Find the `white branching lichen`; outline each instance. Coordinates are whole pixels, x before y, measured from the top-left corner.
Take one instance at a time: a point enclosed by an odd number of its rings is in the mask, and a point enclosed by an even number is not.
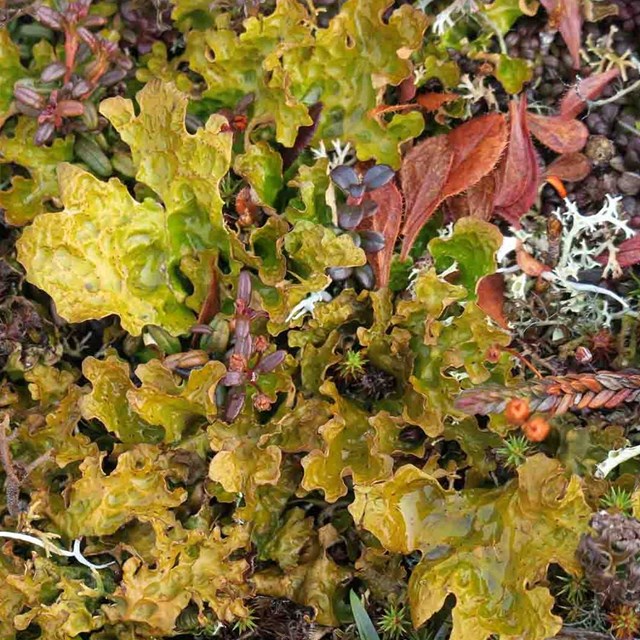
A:
[[[475,13],[478,9],[475,0],[455,0],[447,7],[438,13],[432,26],[433,32],[437,35],[443,35],[446,31],[454,26],[456,21],[465,15]]]
[[[8,531],[0,531],[0,538],[11,539],[35,545],[45,549],[46,552],[65,557],[74,558],[78,563],[88,567],[93,570],[97,570],[109,567],[116,563],[113,561],[103,564],[95,564],[91,562],[82,554],[80,546],[82,541],[79,539],[74,540],[73,546],[71,551],[59,548],[46,538],[44,540],[34,535]]]
[[[460,94],[467,102],[467,109],[470,116],[471,112],[471,106],[481,100],[485,101],[489,110],[499,109],[499,106],[493,89],[489,84],[485,84],[486,77],[481,76],[477,76],[472,79],[468,74],[464,74],[461,78],[460,82],[457,88]]]
[[[321,302],[329,302],[332,298],[328,292],[324,291],[319,291],[312,293],[292,308],[286,319],[287,322],[299,319],[308,313],[313,314],[316,305]]]
[[[632,52],[629,48],[620,55],[616,51],[614,36],[620,30],[613,24],[608,33],[596,39],[590,33],[587,37],[585,46],[581,51],[581,56],[589,66],[593,68],[594,73],[601,73],[613,68],[619,69],[621,79],[625,82],[628,80],[627,70],[637,68],[637,61],[633,60]]]
[[[622,270],[617,260],[618,248],[621,242],[633,236],[635,232],[621,216],[621,197],[613,197],[608,195],[600,210],[592,215],[583,215],[574,202],[565,198],[564,207],[553,214],[562,222],[563,230],[557,263],[553,269],[542,273],[541,277],[549,282],[556,297],[548,296],[548,310],[551,314],[543,322],[550,325],[561,323],[572,326],[571,318],[580,317],[582,324],[609,327],[614,319],[623,314],[636,313],[625,299],[609,289],[587,282],[580,281],[580,274],[601,272],[601,279],[622,276]],[[507,296],[514,301],[525,301],[534,279],[506,265],[501,271],[506,275]],[[549,247],[546,233],[520,230],[513,234],[531,254],[544,256]],[[542,321],[526,316],[526,304],[521,318],[512,323],[515,330],[524,329]],[[506,257],[512,248],[512,244],[506,244],[501,256]],[[606,263],[602,263],[602,256],[606,257]]]
[[[596,478],[603,479],[614,469],[621,464],[631,459],[640,455],[640,445],[638,445],[609,451],[607,458],[596,465],[596,469],[594,474]]]
[[[354,163],[356,159],[354,150],[349,142],[344,143],[338,139],[333,139],[331,143],[332,149],[328,150],[322,140],[317,148],[311,148],[312,156],[316,159],[324,158],[328,159],[328,172],[337,166],[346,165],[350,165]]]

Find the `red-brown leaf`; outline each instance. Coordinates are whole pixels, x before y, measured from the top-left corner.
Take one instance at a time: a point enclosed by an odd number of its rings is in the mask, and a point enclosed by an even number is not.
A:
[[[581,35],[583,20],[580,0],[541,0],[541,2],[549,14],[549,23],[551,28],[558,28],[572,57],[574,69],[580,69],[580,55]]]
[[[446,103],[459,99],[460,95],[452,93],[431,92],[421,94],[416,97],[416,100],[421,107],[428,111],[436,111]]]
[[[467,189],[478,182],[494,169],[507,143],[508,129],[504,115],[495,113],[474,118],[464,123],[449,133],[448,138],[449,145],[454,154],[450,172],[442,191],[442,199],[455,195]]]
[[[471,217],[487,221],[490,219],[493,213],[495,193],[495,173],[492,172],[483,178],[476,184],[472,186],[466,191],[458,195],[451,198],[446,201],[446,208],[453,218],[457,220],[463,217]]]
[[[395,184],[391,182],[365,195],[365,199],[371,200],[378,204],[378,209],[375,215],[365,218],[358,228],[360,230],[372,230],[380,232],[385,237],[385,246],[381,251],[371,254],[367,254],[367,259],[375,274],[378,287],[384,287],[388,286],[392,258],[394,251],[394,246],[399,233],[402,221],[403,205],[402,196]]]
[[[640,263],[640,233],[623,242],[619,245],[616,257],[619,265],[624,268]],[[608,253],[606,253],[601,256],[597,260],[603,264],[606,264],[608,257]]]
[[[589,134],[587,127],[577,119],[566,119],[560,116],[543,116],[528,112],[527,117],[527,123],[532,135],[547,147],[558,153],[572,153],[577,152],[584,148]]]
[[[399,101],[402,103],[408,102],[414,98],[416,94],[417,88],[415,83],[415,79],[413,74],[400,83],[399,90]]]
[[[510,105],[510,136],[506,155],[496,170],[496,180],[497,186],[495,204],[495,212],[509,222],[515,226],[519,226],[519,218],[529,210],[536,198],[539,181],[539,170],[537,156],[528,129],[526,119],[526,99],[522,98],[520,102],[513,100]]]
[[[545,177],[554,176],[565,182],[578,182],[584,179],[590,174],[592,167],[590,160],[583,154],[578,152],[560,155],[545,169]]]
[[[581,80],[565,94],[560,103],[559,113],[560,117],[567,119],[574,119],[584,110],[587,105],[587,100],[592,100],[598,97],[607,85],[619,75],[619,70],[614,68],[605,72],[593,75],[585,79]]]
[[[481,279],[477,288],[477,303],[480,308],[502,328],[508,328],[508,322],[504,312],[504,304],[505,300],[504,293],[504,276],[500,273],[495,273]]]
[[[405,217],[402,232],[404,237],[401,254],[403,260],[407,256],[421,228],[433,214],[442,199],[440,194],[449,174],[454,155],[449,146],[446,135],[439,135],[426,139],[414,147],[404,158],[400,171],[401,183],[405,201]]]
[[[516,248],[516,255],[517,263],[520,268],[526,275],[534,277],[539,277],[543,272],[552,270],[549,267],[535,258],[529,253],[521,247]]]

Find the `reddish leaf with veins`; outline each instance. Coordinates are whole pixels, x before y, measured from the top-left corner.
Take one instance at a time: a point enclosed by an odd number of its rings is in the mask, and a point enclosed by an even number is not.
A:
[[[618,248],[616,259],[621,268],[625,268],[640,263],[640,235],[636,235],[631,238],[621,243]],[[608,252],[605,252],[604,254],[598,257],[598,261],[602,264],[606,264],[609,256]]]
[[[547,147],[558,153],[572,153],[577,152],[584,148],[589,134],[587,127],[577,119],[567,119],[560,116],[543,116],[528,112],[527,117],[527,123],[532,135]]]
[[[505,300],[504,291],[504,277],[502,273],[495,273],[482,278],[478,284],[477,293],[477,304],[483,311],[501,327],[507,329],[508,327],[508,322],[504,312],[504,304]]]
[[[560,32],[572,57],[574,69],[580,69],[580,55],[581,35],[583,19],[580,0],[541,0],[541,3],[547,11],[549,15],[549,25],[552,29],[557,28]]]
[[[609,83],[619,75],[619,69],[611,69],[605,72],[593,75],[585,79],[582,79],[565,94],[560,103],[559,116],[565,119],[572,119],[576,117],[586,108],[588,100],[592,100],[600,95],[600,94]]]
[[[399,234],[402,221],[403,207],[402,196],[393,182],[366,194],[364,200],[370,200],[378,204],[378,209],[374,215],[364,219],[357,230],[373,230],[382,234],[385,239],[385,245],[383,249],[375,253],[368,253],[367,258],[375,274],[378,287],[384,287],[388,286],[391,264],[396,240]]]
[[[520,246],[516,250],[516,255],[517,263],[521,270],[527,275],[533,277],[540,277],[544,272],[552,270],[551,268],[535,258]]]
[[[453,93],[428,92],[417,96],[416,100],[419,105],[426,110],[431,112],[436,111],[441,108],[445,104],[454,101],[460,98],[460,95]]]
[[[496,171],[497,177],[497,190],[495,202],[495,212],[513,225],[519,227],[519,218],[530,209],[536,198],[539,180],[539,170],[537,156],[528,129],[526,119],[526,99],[522,98],[519,102],[514,99],[510,105],[510,136],[506,155]]]
[[[404,238],[401,257],[406,257],[421,228],[443,200],[469,189],[494,169],[506,145],[507,137],[507,126],[502,114],[489,114],[469,120],[446,135],[429,138],[417,146],[406,156],[401,169],[402,184],[406,200],[406,215],[403,230]]]
[[[477,183],[494,169],[507,143],[508,133],[506,121],[503,115],[495,113],[482,116],[471,119],[450,132],[447,137],[449,145],[454,154],[450,172],[441,194],[442,199],[455,195],[467,189]]]
[[[454,155],[448,144],[447,136],[439,135],[427,139],[417,145],[405,156],[400,170],[400,174],[405,203],[405,219],[402,231],[404,237],[401,254],[402,259],[406,258],[421,228],[433,214],[441,201],[440,193],[448,177]]]
[[[466,191],[447,200],[446,207],[448,211],[454,219],[459,219],[463,217],[470,217],[488,221],[491,217],[494,210],[495,188],[495,172],[493,172],[482,178],[477,184],[473,185]]]
[[[554,176],[565,182],[578,182],[584,179],[590,174],[592,167],[590,160],[583,154],[578,152],[576,153],[569,153],[561,155],[548,165],[545,171],[545,177],[549,177]]]

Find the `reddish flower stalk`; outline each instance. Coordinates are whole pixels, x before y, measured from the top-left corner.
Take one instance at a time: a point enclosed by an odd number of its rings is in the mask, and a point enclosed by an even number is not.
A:
[[[231,422],[236,419],[242,410],[246,396],[247,387],[253,387],[258,392],[253,398],[254,405],[260,412],[271,408],[272,402],[268,395],[263,393],[259,385],[259,376],[274,371],[285,359],[287,353],[283,350],[277,350],[265,356],[269,346],[268,339],[263,336],[251,337],[251,323],[255,318],[266,315],[262,312],[251,308],[250,303],[252,287],[249,273],[243,270],[239,277],[235,304],[236,310],[234,322],[235,326],[235,344],[228,360],[228,371],[221,381],[222,385],[229,387],[224,413],[224,421]]]

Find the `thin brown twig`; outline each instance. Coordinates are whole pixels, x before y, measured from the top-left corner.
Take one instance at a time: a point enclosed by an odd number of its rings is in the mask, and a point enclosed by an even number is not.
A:
[[[7,506],[9,513],[12,517],[16,517],[20,514],[19,499],[19,493],[21,482],[14,465],[11,453],[9,447],[9,442],[7,433],[10,421],[8,414],[5,414],[0,424],[0,461],[5,473],[5,491],[7,502]]]
[[[527,358],[513,349],[506,349],[506,351],[515,357],[526,367],[533,372],[536,377],[540,379],[544,377],[542,373],[530,362],[529,362]]]
[[[10,422],[9,415],[5,413],[0,424],[0,464],[5,473],[5,490],[8,512],[13,517],[17,517],[22,510],[19,503],[19,495],[21,486],[27,477],[40,465],[51,458],[51,451],[48,451],[38,457],[27,465],[20,464],[16,465],[10,450],[9,444],[14,438],[16,434],[8,434],[7,432]]]
[[[38,467],[42,464],[47,461],[51,458],[51,451],[47,451],[34,460],[25,467],[24,473],[22,481],[27,477]]]
[[[554,638],[548,640],[576,640],[574,639],[583,640],[611,640],[611,635],[609,634],[593,631],[568,627],[563,627],[559,633]]]
[[[216,260],[212,257],[210,266],[211,268],[211,278],[208,289],[207,295],[204,301],[198,316],[197,324],[207,325],[213,319],[220,309],[220,303],[219,284],[216,269]],[[192,347],[196,346],[200,336],[195,334],[192,339]]]

